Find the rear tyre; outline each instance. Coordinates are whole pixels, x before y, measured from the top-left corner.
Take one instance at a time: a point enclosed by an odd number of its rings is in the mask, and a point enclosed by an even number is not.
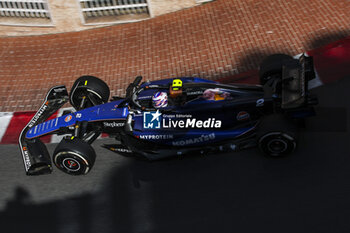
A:
[[[263,60],[260,66],[259,71],[260,84],[263,85],[272,77],[278,77],[276,76],[282,77],[282,71],[283,65],[287,62],[294,60],[291,56],[284,54],[274,54],[269,56]]]
[[[296,125],[292,121],[288,119],[284,116],[280,114],[275,114],[264,117],[261,122],[259,127],[257,136],[259,149],[266,155],[270,157],[282,157],[288,155],[293,152],[296,148],[297,144],[297,134]]]
[[[92,146],[80,139],[76,138],[71,139],[69,138],[64,138],[55,149],[53,157],[53,161],[56,167],[62,171],[68,174],[73,175],[83,175],[88,173],[92,168],[94,164],[96,156],[95,152]]]
[[[108,102],[110,93],[110,90],[107,84],[102,80],[96,77],[92,76],[82,76],[75,81],[72,87],[69,97],[70,102],[73,107],[77,110],[79,110]]]

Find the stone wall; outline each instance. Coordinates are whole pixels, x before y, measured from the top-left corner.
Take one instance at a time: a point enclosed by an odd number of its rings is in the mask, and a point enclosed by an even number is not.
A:
[[[194,0],[150,0],[149,2],[152,16],[156,16],[172,12],[186,8],[192,7],[196,5],[196,1]]]
[[[53,26],[8,26],[0,25],[0,36],[12,36],[35,35],[55,33],[75,31],[105,26],[111,24],[111,23],[102,24],[98,25],[84,25],[82,21],[82,16],[80,13],[80,9],[79,5],[78,0],[48,0],[49,7],[51,14],[52,22],[46,22]],[[186,8],[196,6],[196,0],[149,0],[150,14],[154,17]],[[33,19],[29,18],[27,19],[13,19],[13,23],[17,23],[26,20],[30,20],[34,24],[36,23]],[[6,19],[7,21],[10,19]],[[118,23],[116,22],[112,24]],[[0,20],[1,23],[1,17]]]

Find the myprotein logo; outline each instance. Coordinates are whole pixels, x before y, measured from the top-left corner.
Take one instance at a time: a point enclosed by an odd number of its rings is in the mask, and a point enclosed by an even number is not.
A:
[[[171,139],[173,139],[173,135],[161,135],[157,134],[159,135],[140,135],[139,138],[142,139],[160,140]]]

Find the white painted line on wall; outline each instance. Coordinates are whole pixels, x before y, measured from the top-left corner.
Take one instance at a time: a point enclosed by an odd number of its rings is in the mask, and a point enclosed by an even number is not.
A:
[[[13,113],[11,112],[0,112],[0,140],[1,142],[2,138],[4,135],[13,116]]]

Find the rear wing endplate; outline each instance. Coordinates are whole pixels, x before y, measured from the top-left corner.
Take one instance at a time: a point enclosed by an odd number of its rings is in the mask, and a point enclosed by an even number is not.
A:
[[[313,66],[313,61],[312,57],[308,57],[303,54],[298,60],[293,60],[283,65],[282,82],[282,109],[290,109],[297,108],[302,106],[307,105],[308,83],[311,79],[315,78],[315,74]]]

